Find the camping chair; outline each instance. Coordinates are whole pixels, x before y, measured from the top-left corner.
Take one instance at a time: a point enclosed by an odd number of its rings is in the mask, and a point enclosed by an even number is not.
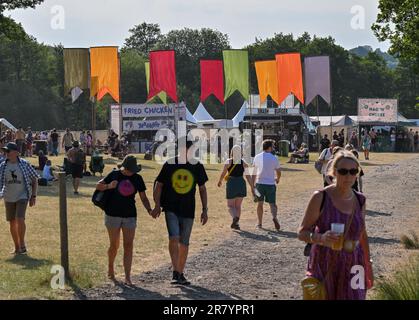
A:
[[[97,171],[98,172],[102,175],[105,165],[104,166],[103,157],[101,156],[91,156],[91,159],[89,167],[90,171],[93,173],[94,177]]]

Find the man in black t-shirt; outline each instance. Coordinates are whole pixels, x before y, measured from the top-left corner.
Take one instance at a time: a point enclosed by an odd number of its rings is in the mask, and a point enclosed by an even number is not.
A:
[[[59,136],[56,130],[57,129],[53,129],[52,134],[51,132],[50,136],[52,143],[52,154],[56,156],[58,156],[58,150],[59,140]]]
[[[326,133],[322,139],[321,139],[320,143],[321,147],[320,152],[321,152],[325,149],[329,148],[331,143],[332,142],[328,139],[328,135]]]
[[[204,226],[208,221],[207,194],[205,184],[208,180],[204,167],[200,162],[193,164],[189,162],[188,151],[192,145],[192,141],[186,141],[186,147],[179,147],[179,156],[168,160],[163,166],[156,180],[154,191],[155,208],[152,213],[152,217],[156,218],[160,215],[162,207],[165,213],[165,217],[169,235],[169,250],[172,262],[173,272],[172,284],[177,284],[186,285],[190,284],[183,275],[188,253],[189,241],[195,215],[195,201],[196,185],[198,185],[202,206],[201,222]]]

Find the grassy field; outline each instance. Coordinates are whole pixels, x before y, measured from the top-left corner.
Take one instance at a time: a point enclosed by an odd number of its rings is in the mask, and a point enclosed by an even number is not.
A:
[[[69,297],[77,288],[86,288],[98,285],[106,281],[107,248],[108,240],[101,210],[93,206],[90,199],[95,185],[99,177],[83,178],[79,196],[73,196],[71,178],[67,180],[70,266],[74,281],[73,285],[65,290],[53,290],[49,287],[52,276],[50,272],[52,266],[60,263],[59,204],[57,181],[50,187],[40,187],[36,207],[27,210],[27,244],[30,255],[15,257],[9,254],[13,245],[5,219],[4,204],[0,204],[0,299],[32,298],[39,299],[61,299]],[[147,215],[137,195],[138,213],[138,226],[134,252],[133,274],[144,272],[170,261],[167,249],[167,233],[163,217],[155,221]],[[230,233],[230,217],[226,208],[225,187],[218,188],[217,184],[222,165],[205,165],[210,180],[207,185],[209,198],[209,223],[204,228],[196,222],[192,235],[190,252],[194,254],[203,247],[212,245],[226,238]],[[306,190],[310,192],[321,186],[321,180],[311,164],[291,165],[285,164],[279,192],[277,196],[279,204],[282,198],[292,197],[294,190]],[[160,168],[158,164],[151,161],[144,161],[142,155],[137,155],[143,168],[141,173],[148,189],[147,194],[151,201],[152,197],[151,188]],[[372,167],[391,163],[412,156],[408,154],[372,154],[372,160],[363,166],[367,173]],[[243,220],[256,222],[255,205],[249,196],[243,203]],[[116,166],[118,160],[106,157],[105,174]],[[121,251],[117,258],[116,270],[120,278],[123,271]],[[53,165],[62,165],[63,157],[52,157]],[[200,210],[200,201],[197,200],[197,211]],[[285,163],[288,159],[280,158],[281,163]],[[315,159],[317,154],[311,154],[311,159]],[[37,159],[33,158],[29,160],[35,164]]]

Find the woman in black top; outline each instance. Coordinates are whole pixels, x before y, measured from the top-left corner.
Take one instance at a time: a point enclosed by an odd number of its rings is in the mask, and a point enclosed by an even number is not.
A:
[[[120,166],[120,170],[115,170],[110,173],[96,185],[96,190],[109,192],[105,210],[105,225],[108,231],[110,243],[108,254],[109,261],[108,266],[108,278],[115,281],[114,263],[117,253],[119,247],[121,230],[123,235],[124,257],[125,283],[131,286],[131,271],[133,252],[133,245],[135,234],[137,216],[137,212],[135,204],[135,196],[138,191],[141,200],[149,215],[152,210],[148,199],[145,192],[146,188],[143,179],[138,173],[140,169],[134,156],[127,155]]]
[[[249,165],[242,159],[242,153],[240,145],[236,145],[231,149],[230,157],[225,164],[218,183],[218,187],[221,187],[222,181],[226,178],[228,179],[226,185],[226,194],[228,209],[233,220],[231,226],[232,229],[240,230],[239,223],[241,212],[241,207],[243,199],[247,195],[246,188],[246,184],[243,176]],[[254,191],[252,187],[252,183],[251,176],[246,172],[245,176],[250,186],[252,193],[254,197]]]

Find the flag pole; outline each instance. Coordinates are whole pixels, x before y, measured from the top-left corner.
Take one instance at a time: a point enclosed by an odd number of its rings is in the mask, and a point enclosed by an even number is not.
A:
[[[320,138],[321,134],[320,129],[321,125],[320,127],[319,110],[319,105],[318,94],[316,97],[316,102],[317,116],[318,124],[319,122],[318,127],[319,129],[317,133],[317,143],[318,151],[320,151]]]
[[[331,136],[332,141],[333,139],[333,111],[332,94],[332,80],[331,63],[331,57],[329,57],[329,74],[330,92],[330,116]]]

